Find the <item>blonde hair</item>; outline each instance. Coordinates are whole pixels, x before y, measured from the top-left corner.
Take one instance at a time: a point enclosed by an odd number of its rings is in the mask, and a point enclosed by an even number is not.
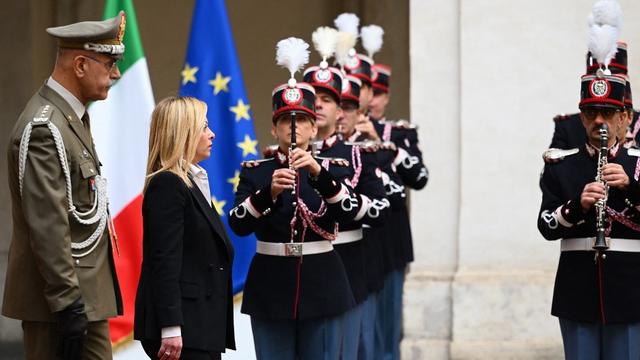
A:
[[[151,118],[148,160],[144,188],[145,192],[151,178],[158,173],[164,171],[169,171],[179,176],[191,188],[192,183],[188,176],[189,167],[195,156],[200,135],[207,123],[206,116],[207,106],[204,102],[192,97],[168,97],[159,102],[153,111]]]

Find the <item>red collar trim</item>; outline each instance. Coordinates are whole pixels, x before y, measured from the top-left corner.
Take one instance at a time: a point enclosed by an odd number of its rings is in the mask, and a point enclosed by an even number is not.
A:
[[[608,159],[611,159],[616,158],[619,152],[620,146],[619,147],[619,142],[617,142],[608,149],[609,154],[608,155]],[[591,144],[590,143],[586,143],[586,149],[588,154],[592,157],[594,157],[598,155],[599,149]]]

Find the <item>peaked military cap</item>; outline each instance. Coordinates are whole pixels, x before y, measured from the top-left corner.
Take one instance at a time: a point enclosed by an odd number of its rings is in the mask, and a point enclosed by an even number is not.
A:
[[[59,48],[80,49],[100,53],[116,57],[121,57],[125,50],[125,46],[122,42],[125,29],[125,14],[122,10],[116,17],[101,21],[87,21],[56,27],[46,28],[47,33],[58,39],[58,44]]]

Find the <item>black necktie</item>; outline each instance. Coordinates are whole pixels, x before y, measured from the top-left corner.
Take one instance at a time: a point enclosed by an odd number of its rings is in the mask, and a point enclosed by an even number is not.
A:
[[[90,120],[88,112],[85,112],[81,119],[83,125],[87,131],[91,134],[90,127]]]

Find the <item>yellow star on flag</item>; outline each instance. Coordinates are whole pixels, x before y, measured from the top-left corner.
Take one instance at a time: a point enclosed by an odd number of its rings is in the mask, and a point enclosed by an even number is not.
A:
[[[240,171],[236,170],[233,177],[227,179],[227,182],[233,185],[233,191],[236,192],[240,181],[239,174],[240,176]]]
[[[248,104],[244,104],[243,100],[239,98],[237,105],[235,106],[230,107],[230,111],[234,113],[235,115],[235,119],[236,121],[240,121],[242,119],[250,120],[249,109],[250,109],[250,105]]]
[[[226,201],[224,200],[218,201],[216,197],[214,196],[213,195],[211,200],[213,205],[217,211],[220,216],[224,216],[224,207],[226,203]]]
[[[198,67],[192,67],[187,63],[185,63],[185,66],[181,73],[182,79],[182,85],[185,85],[190,82],[196,83],[197,81],[195,75],[199,69]]]
[[[216,95],[221,91],[228,92],[228,86],[227,86],[231,79],[230,75],[226,77],[222,76],[221,72],[217,72],[216,75],[215,79],[213,79],[208,82],[209,84],[210,85],[214,87],[214,95]]]
[[[244,141],[239,143],[237,143],[237,146],[243,150],[243,155],[241,156],[245,157],[249,154],[252,154],[257,155],[257,151],[256,147],[258,143],[258,141],[257,140],[253,140],[248,136],[250,135],[245,135],[244,137]]]

